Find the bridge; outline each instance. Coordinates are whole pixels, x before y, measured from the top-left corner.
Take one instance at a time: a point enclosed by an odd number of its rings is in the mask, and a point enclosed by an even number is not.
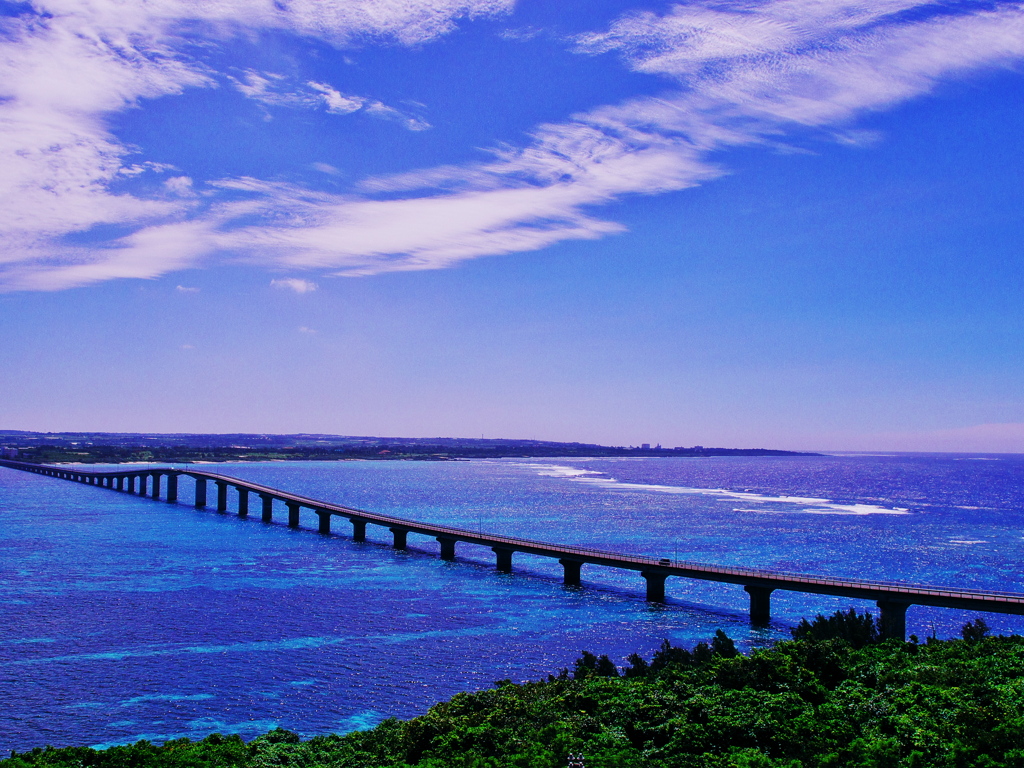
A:
[[[647,601],[664,603],[666,579],[673,576],[740,585],[749,594],[751,622],[757,625],[769,622],[771,593],[780,590],[871,600],[879,606],[882,634],[887,637],[904,639],[906,631],[906,612],[910,604],[1008,614],[1024,615],[1024,594],[826,577],[761,569],[734,567],[630,555],[594,549],[497,535],[383,515],[302,496],[232,477],[190,468],[138,468],[96,471],[0,459],[1,466],[178,504],[178,479],[184,476],[194,480],[194,507],[207,508],[210,483],[215,489],[215,510],[227,514],[232,495],[236,514],[243,519],[250,516],[250,501],[257,497],[261,521],[269,523],[274,521],[275,504],[285,506],[289,528],[300,528],[300,511],[305,508],[317,514],[319,533],[331,534],[333,518],[345,519],[352,527],[352,540],[365,541],[367,524],[387,527],[392,534],[394,549],[406,549],[409,533],[436,538],[440,546],[440,557],[454,561],[458,542],[490,547],[495,554],[497,571],[511,572],[514,553],[525,553],[557,559],[564,569],[564,584],[579,586],[583,564],[589,564],[636,571],[645,580]]]

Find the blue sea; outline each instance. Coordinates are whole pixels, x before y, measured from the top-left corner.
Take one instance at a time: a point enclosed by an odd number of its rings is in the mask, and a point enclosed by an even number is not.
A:
[[[781,591],[772,595],[773,623],[765,629],[749,626],[746,594],[737,586],[670,578],[666,605],[647,604],[639,574],[584,565],[581,588],[563,587],[557,562],[517,553],[512,574],[496,573],[491,550],[460,543],[457,562],[441,561],[434,540],[410,535],[408,551],[394,551],[388,530],[368,525],[366,543],[352,542],[348,523],[335,519],[335,535],[317,535],[315,514],[303,512],[303,530],[288,530],[281,513],[274,524],[131,496],[0,467],[0,754],[45,745],[107,745],[223,732],[253,737],[278,725],[307,736],[370,727],[387,717],[410,718],[458,692],[491,687],[495,681],[539,679],[570,665],[584,649],[621,661],[633,651],[649,656],[663,639],[689,646],[723,628],[746,651],[786,637],[799,618],[850,607],[874,609],[870,603]],[[829,575],[1024,592],[1024,456],[901,455],[803,457],[249,463],[205,467],[290,491],[372,511],[497,533],[646,555]],[[913,606],[908,613],[908,633],[950,638],[975,614]],[[1024,618],[987,613],[984,618],[998,633],[1024,632]],[[182,500],[190,498],[190,483],[182,482]]]

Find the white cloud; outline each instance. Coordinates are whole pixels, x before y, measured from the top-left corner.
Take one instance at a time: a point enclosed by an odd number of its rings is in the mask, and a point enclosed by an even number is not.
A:
[[[103,247],[65,246],[58,248],[42,249],[33,262],[12,265],[5,270],[4,283],[9,290],[59,290],[117,278],[145,279],[197,265],[210,250],[210,223],[198,220],[148,226]]]
[[[474,170],[468,188],[446,194],[394,200],[372,200],[310,192],[297,187],[244,180],[229,183],[232,189],[249,191],[255,196],[250,203],[229,214],[226,206],[221,211],[225,218],[260,216],[259,224],[222,228],[216,238],[219,247],[246,254],[254,260],[306,269],[333,269],[347,275],[440,268],[472,257],[533,250],[567,239],[591,239],[622,231],[622,225],[594,218],[585,212],[584,207],[606,202],[623,193],[683,188],[713,173],[685,147],[655,136],[648,145],[628,144],[588,125],[547,126],[530,149],[506,153],[495,162]],[[377,188],[392,190],[421,186],[413,173],[379,182]],[[443,170],[428,172],[430,184],[444,183]],[[450,169],[452,180],[468,177],[464,169]]]
[[[297,330],[301,333],[310,335],[314,335],[318,332],[316,330],[305,326],[300,326]]]
[[[290,290],[298,294],[303,294],[315,291],[318,287],[315,282],[297,278],[284,278],[280,279],[275,279],[271,280],[270,285],[276,288]]]
[[[238,78],[229,75],[227,79],[240,92],[248,98],[265,105],[294,107],[299,106],[314,106],[317,100],[315,95],[302,90],[296,91],[294,87],[285,76],[275,73],[247,70]]]
[[[183,293],[198,293],[201,289],[198,287],[177,285],[176,288],[177,291]]]
[[[977,13],[943,14],[912,21],[894,14],[913,9],[923,14],[936,9],[928,3],[874,0],[870,3],[825,2],[788,0],[728,12],[678,5],[667,15],[640,14],[618,21],[607,33],[583,36],[578,40],[581,52],[619,51],[634,70],[671,77],[687,88],[661,101],[670,108],[660,111],[656,100],[629,102],[617,113],[621,119],[651,121],[662,130],[677,130],[719,140],[753,138],[792,124],[811,126],[841,124],[867,111],[883,108],[930,91],[939,80],[980,68],[1009,64],[1024,55],[1024,11],[1017,5]]]
[[[315,162],[311,164],[312,168],[323,173],[336,176],[341,174],[341,171],[336,167],[330,164],[322,162]]]
[[[328,111],[337,114],[346,114],[357,111],[363,107],[367,100],[361,97],[344,95],[328,85],[310,81],[308,86],[318,92]]]
[[[421,131],[432,127],[425,121],[373,98],[350,94],[344,94],[328,84],[312,81],[299,85],[291,82],[284,76],[272,73],[259,73],[250,70],[244,73],[242,79],[228,77],[237,89],[249,98],[266,105],[299,108],[314,108],[321,107],[331,114],[345,115],[360,112],[370,116],[398,123],[410,131]]]
[[[499,147],[490,161],[462,167],[440,167],[363,181],[358,194],[336,195],[252,179],[213,180],[208,205],[190,197],[143,199],[109,192],[109,181],[125,170],[124,149],[106,133],[99,116],[136,100],[212,83],[211,74],[174,53],[174,23],[188,19],[235,28],[284,28],[336,43],[367,32],[414,44],[445,33],[457,17],[508,10],[509,2],[315,2],[307,0],[285,6],[229,0],[205,4],[158,0],[116,12],[112,1],[96,0],[85,12],[70,0],[52,0],[53,19],[20,30],[0,67],[0,88],[14,89],[0,108],[24,123],[0,138],[0,152],[32,159],[0,182],[0,194],[27,196],[4,213],[8,287],[53,288],[120,276],[146,277],[194,264],[220,251],[279,268],[316,269],[350,275],[445,267],[469,258],[537,249],[568,239],[596,238],[623,231],[621,225],[595,217],[591,209],[630,194],[653,194],[690,187],[722,173],[710,160],[711,153],[731,146],[792,140],[810,130],[837,141],[871,141],[851,124],[857,117],[927,93],[940,81],[1024,58],[1024,8],[1017,4],[954,7],[896,0],[796,0],[676,5],[663,14],[629,14],[602,31],[573,41],[581,55],[619,54],[631,69],[661,77],[674,85],[665,94],[595,108],[562,124],[539,126],[525,148]],[[246,73],[235,86],[266,104],[318,107],[341,114],[357,112],[402,122],[410,131],[428,127],[395,108],[315,81],[298,86],[269,73]],[[53,248],[53,237],[100,223],[132,223],[138,231],[102,248]],[[80,91],[47,83],[86,61]]]
[[[282,29],[341,45],[357,37],[380,36],[411,45],[429,41],[453,29],[455,19],[507,12],[512,0],[293,0],[286,4],[263,0],[150,0],[145,3],[125,3],[118,0],[33,0],[13,7],[21,15],[0,17],[0,224],[0,237],[6,245],[0,258],[0,285],[7,288],[58,288],[121,275],[150,276],[183,266],[180,256],[158,249],[148,257],[132,251],[132,238],[99,248],[66,245],[65,236],[106,224],[140,227],[139,238],[167,236],[170,221],[196,213],[182,182],[173,182],[165,188],[176,195],[153,198],[112,191],[114,181],[170,168],[152,163],[129,163],[124,159],[134,150],[119,143],[107,128],[106,115],[136,106],[140,99],[180,94],[186,88],[214,86],[214,73],[185,53],[195,40],[263,29]],[[269,90],[269,81],[252,80],[241,83],[253,93]],[[196,256],[205,249],[194,242],[184,250]]]
[[[432,126],[427,122],[419,118],[409,115],[402,111],[375,100],[365,102],[364,112],[369,115],[398,123],[407,129],[413,131],[420,131],[429,129]]]
[[[194,197],[195,193],[193,189],[193,181],[190,177],[184,176],[176,176],[165,180],[163,186],[172,194],[181,197]]]
[[[890,17],[910,3],[827,3],[798,0],[744,7],[739,12],[678,6],[665,17],[648,14],[626,18],[607,33],[580,39],[581,50],[623,52],[632,67],[683,81],[687,87],[656,98],[641,98],[592,110],[565,124],[540,126],[528,147],[495,151],[495,161],[466,167],[441,167],[364,181],[365,194],[388,193],[388,200],[312,194],[292,187],[248,184],[258,196],[245,213],[262,217],[259,223],[220,229],[219,246],[268,263],[354,275],[446,267],[468,258],[536,249],[567,239],[595,238],[622,231],[622,226],[592,217],[588,209],[627,194],[652,194],[693,186],[722,172],[709,162],[710,153],[724,147],[778,140],[794,130],[825,129],[822,136],[868,141],[846,126],[853,117],[927,92],[940,79],[1014,60],[1024,54],[1024,11],[1018,7],[970,14],[946,14],[914,21]]]

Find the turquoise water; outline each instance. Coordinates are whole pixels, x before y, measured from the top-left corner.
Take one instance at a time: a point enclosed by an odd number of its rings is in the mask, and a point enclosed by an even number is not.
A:
[[[783,592],[773,595],[773,625],[751,629],[741,587],[670,578],[664,607],[646,604],[640,575],[585,565],[583,588],[565,588],[556,561],[516,554],[513,574],[496,574],[490,550],[460,543],[456,563],[440,561],[436,541],[410,534],[408,552],[393,551],[388,530],[368,525],[368,542],[354,543],[341,520],[332,536],[175,505],[0,468],[0,604],[0,752],[43,745],[107,744],[235,731],[248,738],[278,725],[309,735],[368,727],[388,716],[411,717],[457,692],[491,686],[496,679],[537,679],[572,663],[583,648],[620,660],[634,651],[649,655],[663,638],[689,645],[723,628],[746,649],[784,637],[801,616],[869,603]],[[1024,554],[1024,457],[900,456],[780,458],[637,459],[217,464],[216,471],[351,506],[485,531],[657,556],[857,577],[1024,591],[1019,565]],[[954,636],[971,614],[912,606],[907,630],[922,635]],[[998,631],[1023,631],[1024,618],[987,614],[985,619]],[[316,529],[315,515],[303,512],[303,527]],[[181,499],[190,498],[191,485],[183,480]]]

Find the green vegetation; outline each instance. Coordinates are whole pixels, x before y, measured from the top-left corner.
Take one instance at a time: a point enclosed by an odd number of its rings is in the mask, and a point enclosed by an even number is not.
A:
[[[1024,767],[1024,637],[990,637],[982,620],[965,626],[963,640],[918,642],[879,641],[872,618],[852,612],[802,623],[793,633],[798,638],[743,657],[724,633],[688,651],[665,642],[649,661],[634,654],[621,672],[607,657],[584,653],[572,668],[546,680],[518,685],[502,680],[495,689],[458,695],[410,721],[387,720],[370,731],[302,740],[281,728],[247,743],[235,736],[213,735],[195,743],[184,738],[158,746],[145,741],[101,751],[86,748],[38,749],[0,761],[0,768],[298,768],[497,767],[548,768],[566,766],[569,754],[583,754],[587,768],[839,768],[975,768]]]

